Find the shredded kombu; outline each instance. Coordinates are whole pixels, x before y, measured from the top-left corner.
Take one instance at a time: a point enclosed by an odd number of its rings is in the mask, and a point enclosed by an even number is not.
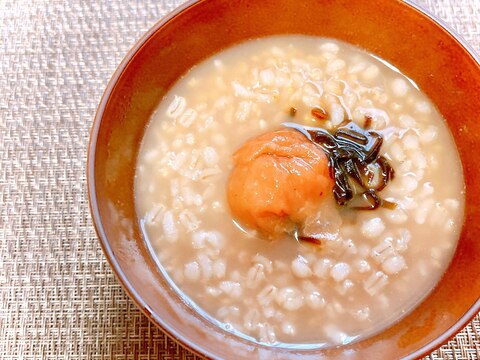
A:
[[[382,135],[375,131],[369,130],[371,119],[366,118],[364,129],[351,120],[346,120],[333,131],[318,127],[308,127],[293,123],[283,123],[284,126],[295,129],[305,135],[308,139],[322,148],[328,156],[330,175],[334,181],[333,194],[338,205],[360,210],[374,210],[380,207],[391,209],[395,208],[396,204],[382,199],[379,194],[395,176],[394,170],[387,159],[379,154],[383,141]]]

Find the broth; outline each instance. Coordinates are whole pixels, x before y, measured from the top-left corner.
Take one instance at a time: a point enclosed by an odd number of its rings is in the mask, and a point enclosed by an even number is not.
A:
[[[221,52],[194,67],[171,88],[156,110],[146,131],[138,158],[135,182],[136,209],[145,235],[164,270],[185,300],[209,318],[225,328],[256,341],[273,345],[317,346],[342,344],[378,331],[399,319],[429,293],[443,274],[453,255],[463,220],[464,186],[461,166],[456,148],[445,122],[434,106],[412,81],[386,62],[353,46],[332,39],[295,35],[284,35],[248,41]],[[384,136],[381,152],[395,170],[395,177],[379,195],[398,206],[393,210],[381,208],[371,211],[341,209],[331,198],[323,203],[312,226],[321,232],[327,220],[331,236],[318,247],[299,242],[290,235],[276,241],[266,241],[255,231],[232,219],[226,196],[226,185],[233,166],[232,154],[250,138],[282,128],[282,123],[294,122],[300,125],[336,128],[346,117],[363,126],[368,116],[371,128]],[[310,112],[316,105],[326,109],[330,116],[321,123]]]

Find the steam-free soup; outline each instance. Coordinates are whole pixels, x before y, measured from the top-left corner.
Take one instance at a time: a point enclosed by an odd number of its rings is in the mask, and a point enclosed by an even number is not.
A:
[[[135,184],[136,207],[142,228],[163,269],[186,301],[224,328],[263,343],[277,345],[281,343],[327,345],[342,344],[378,331],[397,320],[414,307],[438,282],[453,255],[463,220],[464,187],[461,166],[453,140],[443,119],[434,106],[415,84],[389,64],[362,50],[335,40],[295,35],[270,37],[246,42],[221,52],[194,67],[170,89],[151,118],[138,157]],[[331,191],[322,195],[306,220],[291,221],[292,227],[269,238],[261,226],[255,227],[255,210],[264,205],[245,191],[245,182],[238,182],[240,200],[252,197],[243,206],[249,207],[250,224],[233,214],[227,190],[235,165],[233,155],[253,138],[284,129],[285,122],[332,131],[343,125],[346,120],[381,135],[383,142],[379,154],[394,168],[395,175],[377,195],[389,206],[380,206],[373,211],[338,205]],[[316,242],[303,241],[294,232],[300,221],[303,231],[315,236]],[[333,186],[325,172],[326,179],[321,186]],[[263,191],[252,186],[253,191]]]

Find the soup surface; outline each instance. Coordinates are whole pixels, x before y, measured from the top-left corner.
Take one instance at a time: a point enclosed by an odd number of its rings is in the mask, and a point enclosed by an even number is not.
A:
[[[259,342],[275,345],[317,346],[342,344],[378,331],[400,318],[428,294],[444,272],[453,254],[462,224],[464,194],[462,171],[456,148],[446,125],[434,106],[417,88],[415,84],[387,63],[355,47],[330,39],[294,35],[271,37],[247,42],[221,52],[190,70],[167,94],[154,114],[146,131],[139,155],[135,183],[136,208],[144,234],[158,258],[160,266],[184,299],[204,315],[226,329]],[[384,137],[380,153],[395,169],[395,177],[378,195],[396,205],[393,209],[381,207],[371,211],[351,210],[336,204],[331,193],[326,194],[308,224],[311,232],[322,235],[320,245],[300,241],[292,234],[284,234],[271,241],[266,240],[262,234],[233,217],[227,199],[227,185],[234,166],[232,155],[248,140],[271,131],[285,129],[282,124],[287,122],[333,130],[346,119],[350,119],[362,127],[367,126]],[[327,116],[323,120],[311,113],[314,108],[322,108]]]

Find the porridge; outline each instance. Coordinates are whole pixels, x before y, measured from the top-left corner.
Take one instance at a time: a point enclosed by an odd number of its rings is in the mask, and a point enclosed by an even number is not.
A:
[[[387,63],[359,49],[335,40],[296,35],[284,35],[249,41],[223,51],[193,68],[173,86],[157,108],[146,131],[138,158],[135,182],[136,207],[142,229],[162,269],[186,302],[223,328],[255,341],[273,345],[320,346],[346,343],[378,331],[402,317],[430,292],[444,272],[453,254],[463,221],[464,191],[462,171],[456,148],[446,125],[434,106],[415,84]],[[377,182],[376,191],[368,188],[363,199],[365,205],[353,206],[354,202],[339,195],[339,181],[355,194],[359,187],[351,177],[332,176],[332,160],[311,134],[333,136],[346,128],[355,130],[348,141],[356,141],[356,133],[381,138],[378,157],[363,168],[368,184]],[[384,170],[385,187],[379,187],[379,168]],[[287,161],[293,157],[301,162],[302,167]],[[286,205],[278,207],[276,202],[284,200]],[[254,164],[252,159],[261,157],[262,161]]]

